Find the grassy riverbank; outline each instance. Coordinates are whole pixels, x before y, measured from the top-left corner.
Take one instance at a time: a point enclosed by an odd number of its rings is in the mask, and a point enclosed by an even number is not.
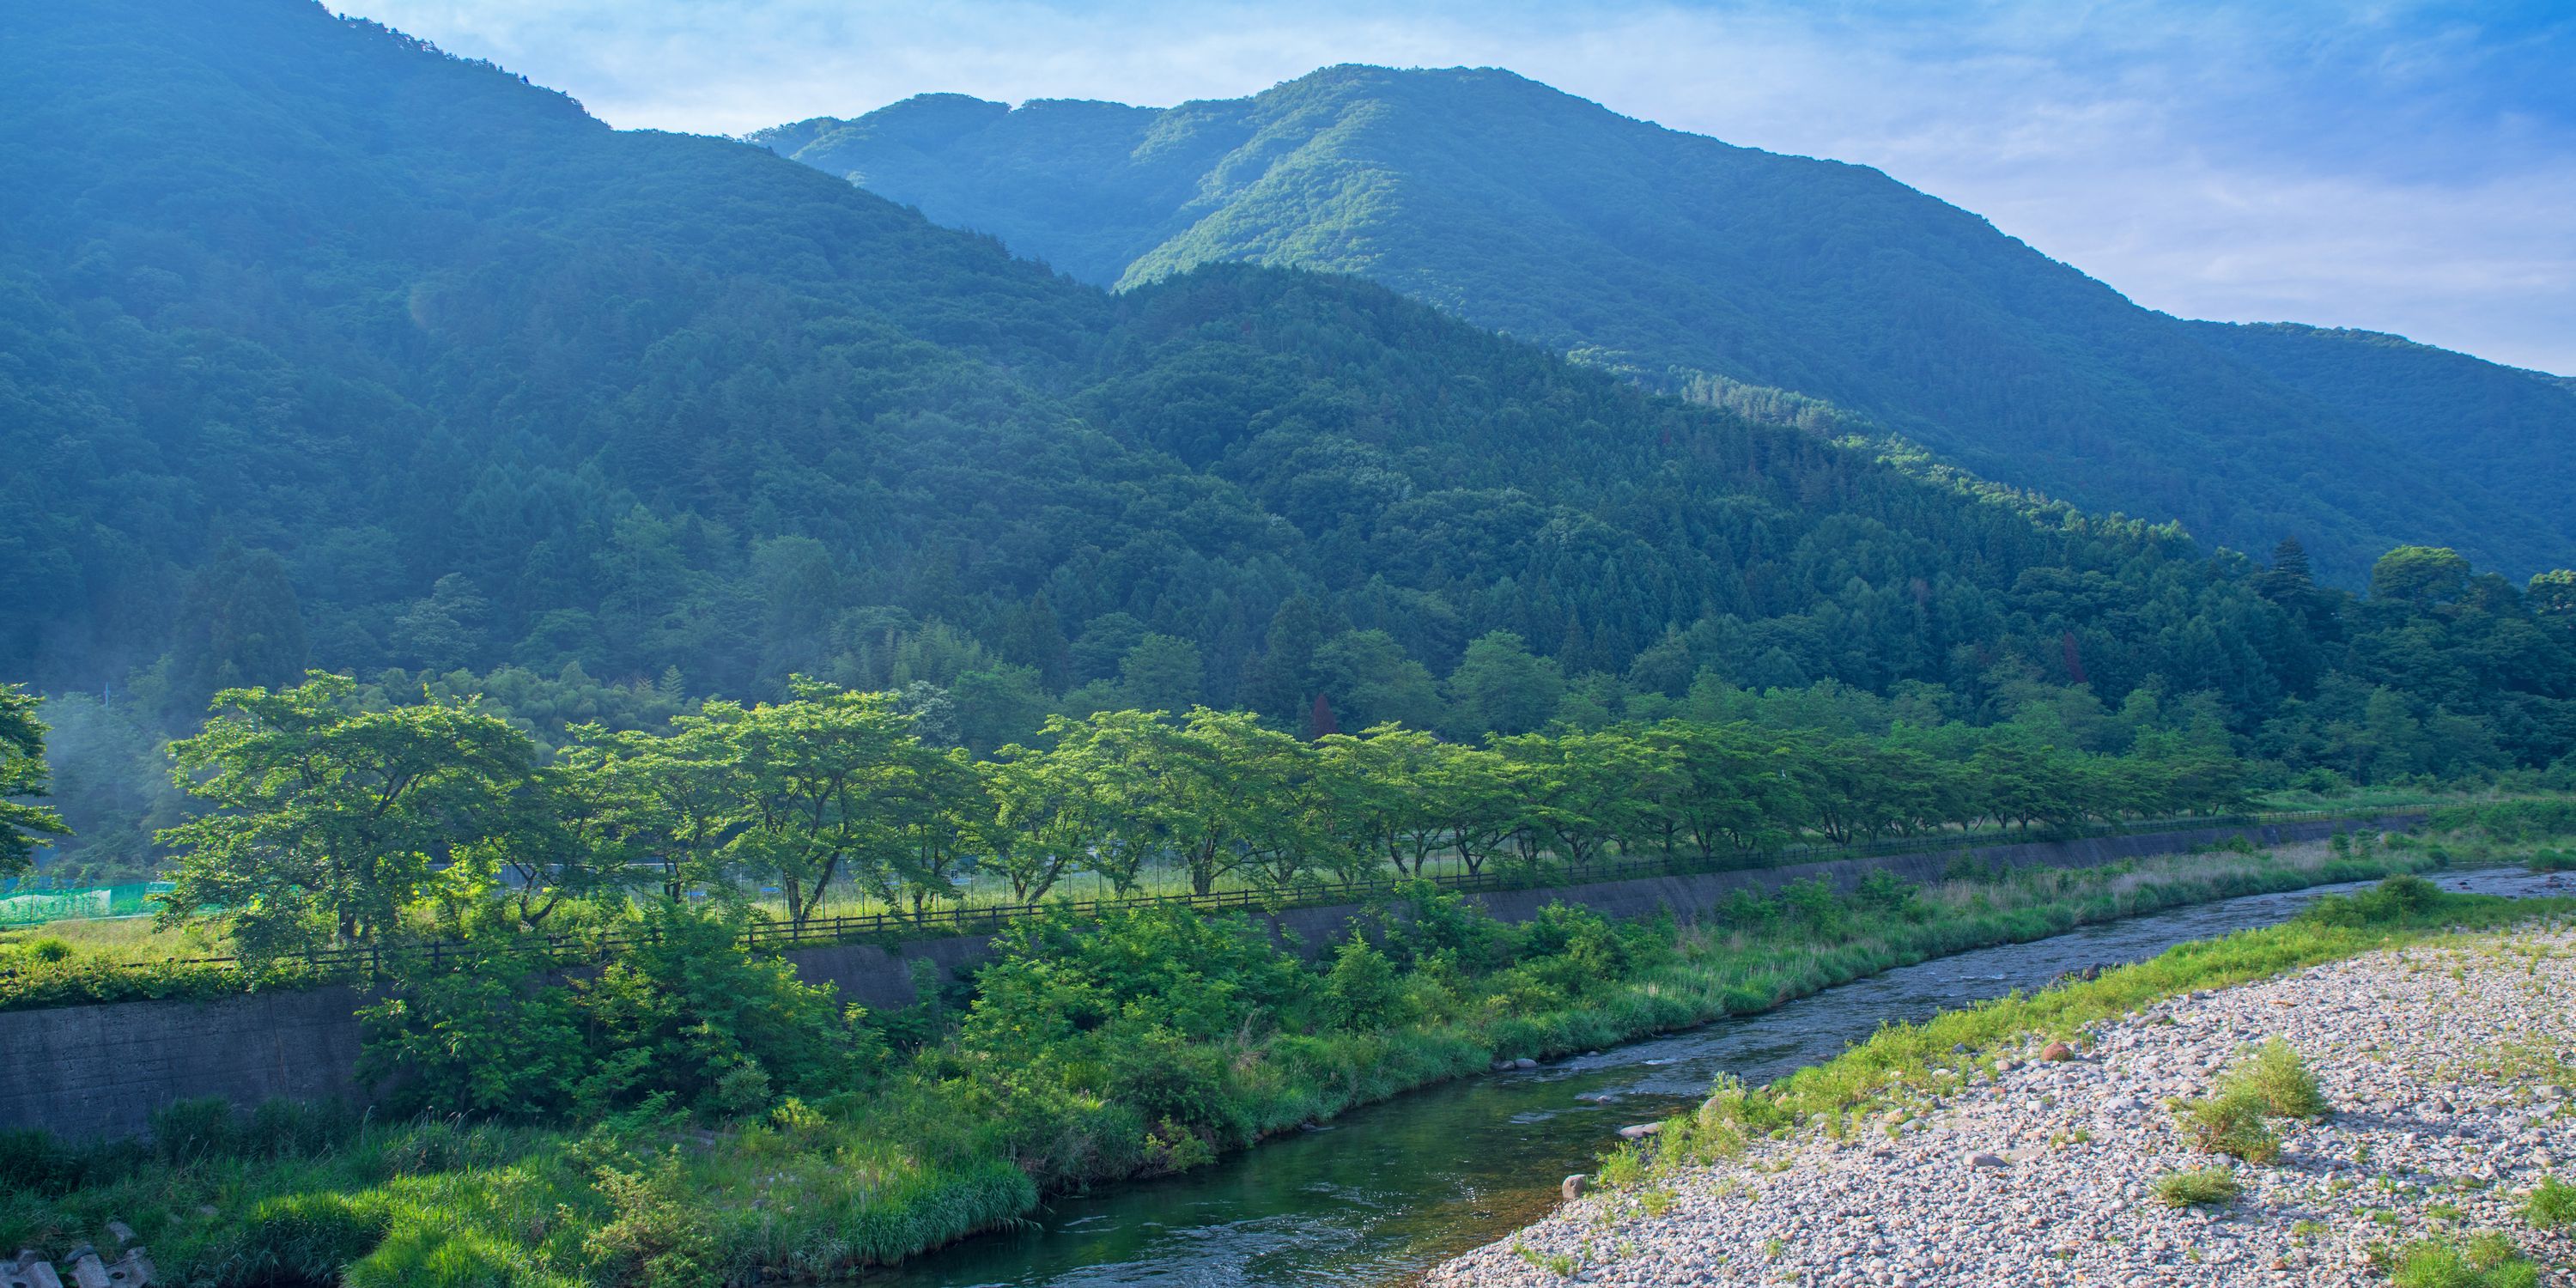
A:
[[[2176,946],[2157,957],[2078,982],[1943,1013],[1920,1023],[1891,1025],[1836,1058],[1761,1087],[1724,1086],[1695,1112],[1670,1119],[1650,1144],[1622,1146],[1603,1167],[1604,1182],[1625,1186],[1678,1166],[1735,1156],[1751,1138],[1811,1128],[1839,1138],[1887,1110],[1954,1093],[1971,1079],[1991,1078],[2012,1053],[2052,1039],[2081,1045],[2095,1027],[2174,996],[2236,985],[2327,962],[2456,934],[2565,919],[2576,914],[2576,898],[2512,899],[2447,893],[2401,874],[2358,894],[2326,897],[2287,923]]]
[[[353,1124],[278,1106],[249,1117],[174,1114],[155,1144],[76,1150],[20,1138],[0,1148],[0,1244],[61,1250],[120,1218],[136,1228],[166,1270],[209,1285],[343,1277],[352,1284],[712,1284],[768,1272],[812,1275],[895,1258],[1019,1217],[1045,1192],[1186,1168],[1280,1130],[1483,1067],[1493,1056],[1549,1056],[1753,1011],[1898,964],[2185,903],[2429,868],[2446,860],[2426,845],[2345,853],[2314,844],[2272,854],[2224,853],[1950,881],[1919,889],[1881,881],[1843,898],[1814,885],[1735,903],[1696,927],[1610,926],[1576,911],[1512,929],[1423,890],[1378,926],[1385,951],[1345,951],[1325,969],[1308,968],[1248,929],[1175,912],[1031,928],[983,979],[983,994],[878,1021],[895,1049],[849,1087],[804,1099],[746,1095],[761,1111],[726,1111],[721,1098],[654,1099],[581,1128],[447,1118]],[[494,1035],[505,1061],[541,1063],[504,1028]]]
[[[2556,1056],[2571,1036],[2567,972],[2576,899],[2511,900],[2446,894],[2420,879],[2398,876],[2358,894],[2324,898],[2292,922],[2177,947],[2153,960],[2087,980],[1888,1028],[1839,1057],[1755,1090],[1732,1085],[1603,1166],[1604,1191],[1433,1271],[1429,1284],[1543,1288],[1576,1275],[1605,1285],[1823,1283],[2250,1283],[2269,1279],[2326,1285],[2534,1285],[2576,1265],[2561,1152],[2576,1069]]]

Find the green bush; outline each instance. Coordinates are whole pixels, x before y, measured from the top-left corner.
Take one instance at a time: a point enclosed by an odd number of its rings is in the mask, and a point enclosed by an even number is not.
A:
[[[2232,1071],[2221,1083],[2222,1088],[2236,1088],[2262,1103],[2269,1115],[2314,1120],[2324,1117],[2330,1108],[2316,1079],[2300,1055],[2281,1038],[2273,1037],[2257,1048],[2251,1061]]]
[[[578,1109],[595,1115],[662,1096],[675,1104],[726,1114],[757,1113],[779,1093],[817,1097],[863,1084],[883,1062],[883,1039],[835,1006],[830,988],[805,985],[783,959],[744,947],[739,921],[657,900],[641,906],[596,974],[564,984],[546,982],[544,961],[491,942],[443,952],[436,961],[412,953],[396,958],[386,994],[360,1012],[367,1038],[359,1072],[399,1111],[545,1118]]]
[[[2266,1121],[2268,1106],[2260,1094],[2242,1086],[2225,1088],[2210,1097],[2174,1099],[2170,1104],[2178,1123],[2200,1151],[2228,1155],[2250,1163],[2269,1163],[2278,1157],[2281,1143]]]
[[[2441,888],[2420,877],[2402,873],[2387,877],[2369,889],[2346,895],[2328,895],[2318,898],[2301,911],[2298,919],[2309,924],[2353,928],[2404,924],[2443,904]]]
[[[2530,871],[2537,872],[2555,872],[2576,871],[2576,851],[2562,851],[2544,848],[2535,852],[2526,863]]]
[[[1349,1031],[1370,1031],[1388,1027],[1400,1021],[1405,992],[1392,961],[1365,938],[1355,934],[1340,947],[1325,984],[1323,1004],[1328,1024]]]
[[[2232,1201],[2241,1194],[2242,1187],[2233,1168],[2221,1166],[2173,1173],[2159,1178],[2154,1186],[2155,1198],[2167,1207],[2180,1208],[2196,1205],[2217,1205]]]

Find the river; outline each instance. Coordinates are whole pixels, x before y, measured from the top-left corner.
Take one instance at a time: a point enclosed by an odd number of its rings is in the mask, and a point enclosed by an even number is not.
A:
[[[1390,1284],[1407,1282],[1436,1262],[1527,1225],[1554,1205],[1563,1176],[1589,1170],[1622,1125],[1655,1120],[1697,1100],[1721,1072],[1758,1084],[1832,1057],[1886,1021],[1907,1021],[2045,983],[2071,969],[2146,959],[2175,944],[2282,921],[2331,887],[2226,900],[2085,927],[2049,939],[1971,951],[1887,972],[1793,1001],[1771,1011],[1549,1063],[1534,1071],[1461,1079],[1346,1113],[1318,1130],[1280,1138],[1186,1174],[1059,1198],[1021,1229],[984,1235],[857,1281],[859,1288],[964,1288],[969,1285],[1063,1288]],[[2444,888],[2497,894],[2564,893],[2571,885],[2510,868],[2441,876]],[[1609,1105],[1579,1098],[1614,1095]]]

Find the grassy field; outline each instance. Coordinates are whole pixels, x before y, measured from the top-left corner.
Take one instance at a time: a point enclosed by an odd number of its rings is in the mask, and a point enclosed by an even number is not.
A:
[[[690,1284],[744,1280],[754,1271],[814,1276],[892,1260],[1019,1217],[1046,1192],[1178,1169],[1345,1108],[1476,1071],[1495,1055],[1553,1056],[1757,1010],[1882,969],[1976,946],[2044,937],[2080,924],[2211,899],[2431,868],[2448,860],[2424,843],[2341,853],[2320,843],[2274,852],[2182,855],[2074,871],[2044,870],[1838,899],[1811,889],[1779,901],[1745,901],[1691,928],[1635,930],[1616,970],[1540,955],[1495,973],[1459,973],[1426,961],[1402,976],[1402,1020],[1353,1032],[1279,1015],[1157,1057],[1216,1070],[1211,1111],[1239,1129],[1215,1140],[1161,1129],[1133,1103],[1073,1085],[998,1082],[953,1016],[874,1087],[743,1117],[636,1111],[576,1128],[435,1118],[387,1123],[284,1105],[235,1116],[204,1105],[174,1110],[153,1141],[81,1150],[27,1137],[0,1144],[0,1246],[54,1248],[98,1237],[111,1218],[133,1225],[167,1271],[206,1285],[343,1277],[352,1284]],[[1828,1111],[1846,1091],[1964,1035],[1983,1043],[2028,1023],[2077,1024],[2114,993],[2050,994],[1904,1039],[1886,1035],[1832,1072],[1795,1079],[1763,1113],[1783,1117]],[[2194,964],[2190,979],[2363,944],[2372,930]],[[2148,975],[2136,987],[2167,987],[2183,976]]]

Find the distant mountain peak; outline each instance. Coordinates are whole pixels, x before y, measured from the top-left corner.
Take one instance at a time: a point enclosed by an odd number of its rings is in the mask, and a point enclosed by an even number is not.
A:
[[[1636,120],[1502,68],[1324,67],[1251,96],[1154,109],[1104,105],[894,105],[839,130],[770,141],[780,151],[1097,284],[1128,288],[1209,262],[1236,261],[1362,274],[1490,328],[1682,385],[1696,374],[1822,398],[1984,475],[2098,509],[2180,520],[2198,534],[2253,551],[2300,532],[2324,574],[2352,583],[2391,545],[2431,539],[2522,573],[2576,559],[2576,498],[2535,463],[2576,465],[2576,411],[2519,372],[2390,337],[2307,328],[2233,329],[2154,313],[1968,213],[1863,166],[1769,153]]]

